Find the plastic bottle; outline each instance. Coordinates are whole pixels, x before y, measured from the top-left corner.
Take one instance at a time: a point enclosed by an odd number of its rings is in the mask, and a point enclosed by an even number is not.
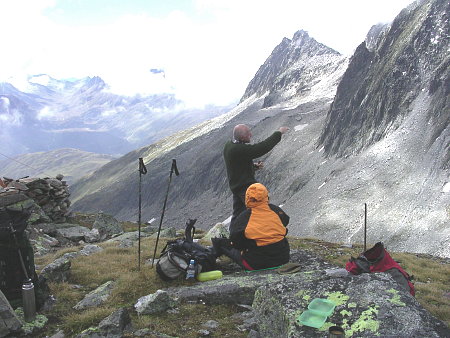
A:
[[[214,271],[203,272],[198,274],[196,278],[197,278],[197,280],[202,282],[222,278],[223,275],[222,271],[218,270],[212,270]]]
[[[186,279],[191,279],[195,278],[195,262],[192,258],[186,271]]]

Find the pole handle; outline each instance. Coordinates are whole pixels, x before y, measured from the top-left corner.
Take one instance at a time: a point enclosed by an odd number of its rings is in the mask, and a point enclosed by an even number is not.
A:
[[[174,171],[176,176],[179,176],[179,172],[177,167],[176,160],[174,159],[172,159],[171,173],[172,172]]]
[[[147,169],[145,165],[142,157],[140,158],[139,159],[139,170],[140,174],[144,174],[144,176],[147,172]]]

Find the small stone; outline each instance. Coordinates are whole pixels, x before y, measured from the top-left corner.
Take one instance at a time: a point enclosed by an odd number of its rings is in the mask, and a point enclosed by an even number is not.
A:
[[[217,328],[219,325],[218,321],[210,320],[202,324],[202,326],[208,329],[212,329],[212,330]]]
[[[210,332],[208,330],[202,329],[198,331],[197,332],[199,336],[200,336],[207,337],[205,336],[210,336]]]

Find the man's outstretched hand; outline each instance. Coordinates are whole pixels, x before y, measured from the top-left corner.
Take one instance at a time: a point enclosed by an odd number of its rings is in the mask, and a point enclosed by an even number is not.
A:
[[[263,162],[261,161],[257,161],[259,162],[254,162],[253,165],[255,170],[258,170],[263,168],[264,166]]]
[[[288,132],[289,130],[289,128],[284,126],[282,127],[280,127],[279,130],[282,134],[284,134]]]

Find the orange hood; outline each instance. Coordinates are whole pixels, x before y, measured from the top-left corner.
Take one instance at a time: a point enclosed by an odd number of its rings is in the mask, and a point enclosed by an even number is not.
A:
[[[258,206],[262,204],[268,204],[269,199],[268,198],[268,191],[265,186],[259,183],[255,183],[251,185],[247,188],[245,201],[247,208],[253,208]]]

